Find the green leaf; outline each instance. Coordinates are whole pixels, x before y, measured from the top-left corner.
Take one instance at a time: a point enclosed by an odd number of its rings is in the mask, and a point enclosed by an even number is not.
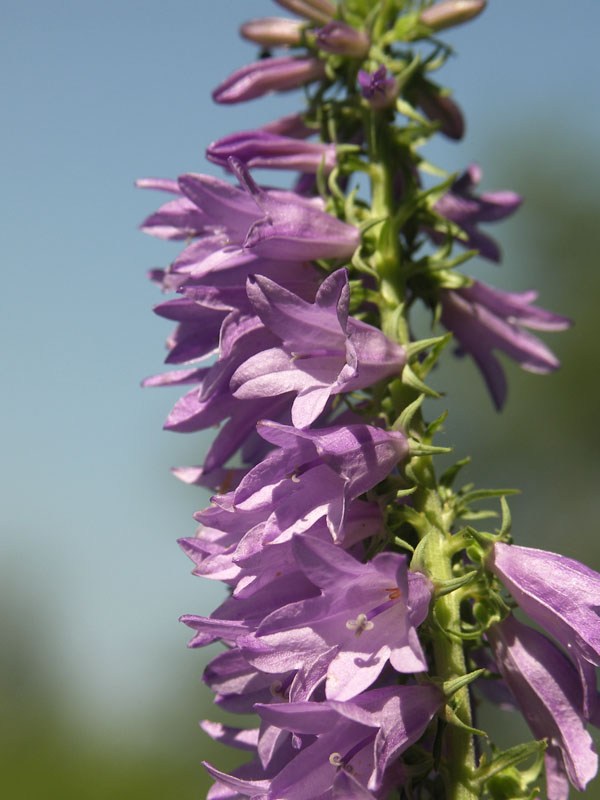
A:
[[[478,500],[496,497],[501,497],[520,493],[520,490],[516,489],[482,489],[470,491],[463,495],[459,496],[459,501],[461,505],[467,505]]]
[[[457,462],[446,470],[440,478],[440,484],[447,487],[451,487],[460,470],[469,463],[470,463],[471,457],[467,457]]]
[[[518,745],[502,752],[497,755],[488,763],[479,768],[473,777],[473,781],[478,787],[482,788],[489,779],[506,769],[517,765],[533,756],[543,754],[547,747],[547,740],[540,740]]]

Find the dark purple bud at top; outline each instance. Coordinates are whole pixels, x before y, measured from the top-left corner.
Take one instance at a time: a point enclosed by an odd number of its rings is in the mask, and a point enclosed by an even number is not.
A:
[[[364,58],[368,53],[370,46],[370,38],[364,31],[360,31],[340,21],[333,20],[324,27],[316,32],[316,43],[319,48],[329,53],[351,56],[358,58]]]
[[[206,154],[209,160],[229,169],[228,158],[232,156],[238,159],[250,167],[273,169],[290,169],[316,174],[322,163],[327,174],[336,166],[336,156],[335,145],[304,141],[290,137],[281,136],[262,130],[254,130],[232,134],[212,143],[207,149]]]
[[[284,91],[297,88],[308,82],[325,77],[325,63],[315,58],[294,58],[286,56],[277,58],[267,58],[238,69],[213,91],[212,96],[215,102],[229,104],[254,99],[272,91]]]
[[[325,24],[336,15],[336,5],[328,0],[275,0],[279,5],[293,13],[320,24]]]
[[[465,129],[464,119],[460,109],[449,96],[443,95],[432,86],[428,86],[426,90],[421,88],[417,95],[417,103],[428,118],[432,121],[440,123],[440,131],[450,139],[459,140],[463,138]]]
[[[248,21],[241,26],[240,31],[241,36],[263,47],[293,46],[301,44],[301,33],[304,23],[298,20],[270,17]]]
[[[480,14],[487,5],[486,0],[442,0],[442,1],[423,11],[419,17],[420,22],[435,31],[439,31],[466,22]]]
[[[386,67],[382,65],[374,73],[369,73],[363,70],[359,70],[358,75],[358,82],[361,88],[361,92],[364,98],[370,100],[371,104],[376,108],[384,108],[392,104],[396,98],[397,88],[397,80],[392,76],[388,76]]]

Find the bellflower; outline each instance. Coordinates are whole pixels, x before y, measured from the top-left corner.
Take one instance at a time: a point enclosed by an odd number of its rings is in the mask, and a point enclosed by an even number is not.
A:
[[[387,68],[383,64],[375,72],[371,73],[361,69],[358,73],[358,81],[363,97],[371,102],[374,108],[383,108],[391,105],[395,101],[397,89],[397,80],[392,76],[388,76]]]
[[[458,105],[447,95],[440,93],[438,89],[430,84],[425,84],[416,91],[416,102],[431,121],[439,123],[439,129],[442,134],[453,140],[459,140],[463,138],[465,129],[464,117]]]
[[[323,24],[328,22],[331,18],[335,16],[337,10],[335,4],[329,0],[275,0],[279,5],[288,10],[311,21]]]
[[[229,169],[228,159],[233,156],[251,168],[282,169],[292,169],[307,173],[316,173],[322,165],[325,173],[329,173],[336,165],[336,154],[335,145],[322,143],[308,142],[293,137],[277,135],[261,129],[253,131],[245,131],[229,135],[209,145],[206,152],[207,159]]]
[[[292,408],[292,422],[298,428],[308,427],[322,412],[330,396],[367,387],[388,376],[401,373],[406,360],[404,348],[390,340],[379,330],[348,316],[350,295],[347,272],[339,269],[323,281],[317,293],[314,304],[308,303],[269,279],[257,275],[249,279],[248,294],[255,310],[267,328],[282,340],[282,345],[256,354],[238,368],[232,377],[231,386],[234,396],[245,399],[276,395],[289,391],[298,392]]]
[[[537,373],[548,373],[559,368],[559,361],[543,342],[523,328],[555,331],[567,328],[570,324],[569,319],[531,305],[537,296],[537,292],[510,293],[495,289],[476,280],[473,285],[463,289],[442,291],[440,297],[442,308],[441,320],[445,327],[452,332],[458,341],[462,350],[473,357],[482,373],[497,409],[503,406],[507,391],[506,381],[502,368],[493,351],[500,350],[518,362],[523,369]]]
[[[598,760],[591,737],[586,730],[580,712],[582,699],[577,673],[568,659],[546,637],[509,616],[500,623],[493,625],[487,634],[499,670],[506,681],[533,733],[536,738],[548,738],[549,745],[545,755],[548,800],[566,800],[569,791],[566,777],[581,792],[597,772]]]
[[[426,671],[427,665],[416,631],[427,615],[433,586],[423,574],[408,572],[405,557],[394,553],[381,553],[364,565],[329,541],[301,536],[294,538],[294,557],[308,579],[322,591],[320,596],[293,603],[265,617],[252,637],[244,638],[242,646],[246,658],[261,670],[279,672],[304,667],[319,658],[321,670],[312,677],[317,684],[326,677],[325,693],[329,699],[348,700],[371,686],[389,660],[396,671],[406,673]]]
[[[474,189],[481,180],[482,172],[478,164],[470,164],[464,173],[457,178],[450,190],[439,199],[434,207],[437,212],[458,225],[468,238],[455,240],[464,247],[478,250],[480,255],[495,262],[500,261],[500,250],[495,241],[478,229],[479,223],[495,222],[510,216],[520,205],[523,199],[517,194],[510,191],[496,191],[474,195]],[[434,238],[441,242],[441,237],[438,233]]]
[[[289,45],[293,46],[300,45],[302,38],[302,28],[306,25],[302,21],[285,18],[278,18],[271,17],[267,18],[255,19],[243,24],[240,29],[240,34],[245,38],[266,48]]]
[[[284,91],[294,89],[312,81],[321,79],[325,77],[325,62],[309,57],[284,57],[267,58],[243,67],[235,71],[213,91],[212,96],[216,103],[229,104],[251,100],[273,91]]]
[[[573,559],[552,552],[496,542],[487,561],[488,566],[500,579],[523,610],[557,640],[567,651],[577,664],[583,684],[586,714],[591,715],[597,702],[595,667],[600,666],[600,574]]]
[[[367,55],[370,47],[370,38],[364,31],[360,31],[345,23],[338,20],[332,20],[324,27],[316,31],[316,43],[319,48],[329,53],[350,56],[363,59]]]

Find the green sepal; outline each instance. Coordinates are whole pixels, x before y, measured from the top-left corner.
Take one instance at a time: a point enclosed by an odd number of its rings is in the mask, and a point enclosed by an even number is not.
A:
[[[425,433],[425,439],[431,439],[436,432],[441,429],[442,426],[448,416],[448,410],[446,410],[435,420],[428,424]]]
[[[421,393],[413,402],[406,406],[393,424],[392,429],[396,431],[401,430],[408,430],[414,416],[420,408],[425,397],[425,394]]]
[[[464,675],[445,681],[441,684],[441,688],[447,700],[449,699],[458,691],[480,677],[485,671],[485,669],[481,668]]]
[[[351,260],[351,264],[360,272],[365,272],[373,277],[378,278],[378,274],[376,270],[363,259],[360,254],[360,247],[354,251]]]
[[[410,456],[425,456],[451,453],[454,449],[450,447],[443,447],[426,444],[413,439],[409,439],[409,452]]]
[[[450,593],[461,587],[471,583],[478,574],[478,570],[472,570],[464,575],[444,581],[436,582],[434,594],[435,598],[440,597]]]
[[[397,546],[401,548],[406,549],[410,552],[414,553],[415,549],[412,545],[405,540],[399,537],[394,537],[394,542]]]
[[[452,334],[448,333],[441,337],[436,337],[440,340],[436,344],[432,345],[431,350],[420,364],[420,371],[423,376],[427,375],[436,363],[447,345],[452,339]]]
[[[459,496],[458,500],[461,505],[467,505],[478,500],[496,497],[503,497],[509,495],[519,494],[521,490],[515,489],[481,489],[477,490],[469,491],[464,494]]]
[[[446,705],[444,709],[439,713],[443,720],[449,724],[468,732],[473,735],[478,735],[489,738],[486,732],[468,725],[461,720],[450,706]]]
[[[512,525],[511,513],[507,502],[504,495],[500,498],[502,512],[501,525],[497,535],[503,539],[507,539],[509,538]]]
[[[416,374],[412,369],[409,364],[406,364],[403,369],[402,374],[402,382],[411,388],[430,397],[440,398],[442,395],[425,384]]]
[[[499,753],[489,763],[481,765],[473,776],[473,782],[480,790],[489,779],[508,769],[513,767],[533,756],[538,756],[539,760],[543,759],[543,754],[547,747],[547,740],[543,739],[515,746]],[[527,784],[538,777],[540,770],[537,760],[532,769],[520,774],[521,780],[525,779]]]
[[[445,335],[419,340],[406,345],[404,349],[405,349],[407,360],[411,360],[418,354],[427,349],[440,345],[444,346],[452,335],[453,334],[447,334]]]
[[[358,226],[361,236],[376,225],[386,222],[388,218],[384,216],[380,217],[373,217],[368,219],[364,221]]]
[[[452,485],[459,472],[462,468],[470,463],[471,459],[469,456],[457,462],[446,470],[440,477],[439,483],[444,486],[450,488]]]

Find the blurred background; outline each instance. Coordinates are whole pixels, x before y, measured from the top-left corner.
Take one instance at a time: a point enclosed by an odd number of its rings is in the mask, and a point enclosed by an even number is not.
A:
[[[209,614],[224,592],[188,574],[191,567],[174,540],[194,533],[193,511],[206,505],[206,495],[171,478],[169,466],[200,463],[207,438],[161,432],[161,426],[178,392],[139,389],[139,380],[161,369],[163,341],[171,325],[150,313],[159,293],[144,279],[147,268],[168,264],[177,248],[142,235],[135,227],[162,199],[132,188],[135,177],[173,177],[185,171],[216,171],[202,159],[205,145],[226,133],[252,127],[298,108],[294,93],[232,107],[214,107],[209,91],[235,68],[255,58],[255,48],[238,40],[236,28],[244,19],[280,13],[270,0],[174,0],[169,4],[155,0],[0,0],[3,115],[1,158],[3,222],[0,238],[5,277],[0,320],[3,330],[1,564],[2,622],[0,784],[10,799],[202,798],[209,784],[199,762],[206,757],[224,769],[231,765],[196,726],[199,718],[218,717],[200,680],[209,652],[185,651],[188,632],[176,619],[184,612]],[[503,244],[503,266],[480,265],[477,275],[502,289],[540,289],[540,304],[577,321],[570,332],[545,336],[564,364],[550,377],[533,376],[507,363],[511,391],[505,412],[496,414],[473,364],[467,359],[442,368],[434,380],[450,413],[443,442],[455,445],[458,458],[470,453],[474,463],[465,476],[483,486],[517,486],[524,491],[511,501],[514,533],[520,543],[560,551],[600,569],[597,406],[600,347],[598,335],[600,175],[597,147],[600,124],[596,52],[600,5],[596,0],[565,4],[556,0],[491,0],[481,19],[447,35],[459,54],[440,76],[467,114],[467,136],[461,144],[439,142],[428,150],[429,159],[453,172],[476,160],[484,167],[483,190],[513,188],[526,198],[516,217],[488,231]],[[600,798],[600,780],[587,796]]]

